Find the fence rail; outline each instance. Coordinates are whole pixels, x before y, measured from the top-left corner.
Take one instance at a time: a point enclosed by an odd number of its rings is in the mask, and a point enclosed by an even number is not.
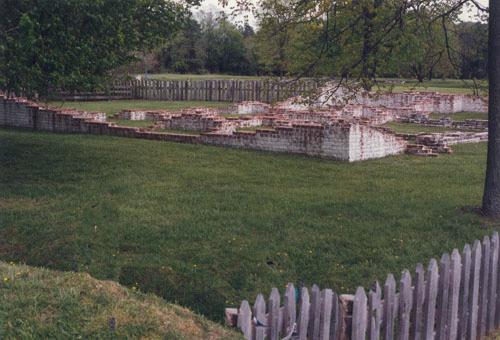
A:
[[[118,81],[109,86],[105,91],[70,94],[62,92],[57,98],[72,100],[126,99],[161,100],[184,101],[221,101],[225,102],[258,101],[270,103],[286,99],[297,95],[310,93],[319,87],[319,81],[307,79],[308,80],[290,81],[264,80],[160,80],[144,80]]]
[[[322,339],[351,339],[355,340],[374,339],[454,339],[481,339],[500,327],[499,236],[496,231],[491,237],[485,236],[482,242],[476,240],[472,246],[466,245],[461,253],[455,248],[451,254],[444,253],[439,261],[432,258],[425,271],[423,264],[418,264],[413,275],[407,269],[402,273],[398,288],[394,274],[389,274],[383,286],[376,282],[368,291],[361,287],[357,289],[355,295],[338,295],[330,289],[321,289],[314,284],[311,289],[304,287],[297,289],[292,284],[288,284],[282,299],[277,288],[273,288],[267,302],[262,294],[258,295],[252,308],[247,300],[243,301],[238,309],[227,309],[226,314],[229,323],[234,323],[243,333],[246,339]]]

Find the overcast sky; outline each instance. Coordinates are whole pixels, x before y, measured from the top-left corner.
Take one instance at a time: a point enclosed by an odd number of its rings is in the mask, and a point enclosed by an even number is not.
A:
[[[202,10],[206,12],[214,12],[225,11],[226,13],[230,13],[230,9],[236,2],[236,0],[228,0],[229,4],[228,8],[224,8],[220,5],[218,0],[203,0],[201,6],[197,10]],[[475,15],[478,12],[474,10],[470,10],[466,13],[462,13],[462,20],[474,20]],[[255,19],[250,15],[248,19],[249,23],[253,26],[257,25],[256,24]],[[488,0],[478,0],[478,2],[485,6],[489,5],[488,4]],[[244,17],[239,17],[235,19],[242,22]]]

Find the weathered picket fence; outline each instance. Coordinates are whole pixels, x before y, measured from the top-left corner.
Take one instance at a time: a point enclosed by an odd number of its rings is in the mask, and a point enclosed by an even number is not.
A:
[[[355,340],[370,339],[481,339],[500,327],[499,236],[496,231],[490,239],[487,235],[482,242],[476,240],[472,246],[466,245],[461,253],[456,249],[450,254],[444,253],[439,261],[432,259],[425,271],[423,264],[418,264],[412,279],[412,274],[406,270],[402,273],[398,289],[394,275],[389,274],[382,288],[377,281],[368,292],[363,287],[359,287],[354,295],[338,295],[330,289],[321,289],[315,285],[310,289],[303,287],[297,290],[291,283],[287,286],[282,300],[278,289],[272,288],[267,304],[262,294],[258,294],[252,309],[248,301],[243,301],[238,309],[225,309],[228,322],[241,329],[246,339],[322,339],[351,339]]]
[[[222,101],[229,102],[252,101],[260,101],[270,103],[286,99],[290,97],[315,91],[319,85],[318,81],[307,79],[296,81],[282,81],[268,79],[264,80],[142,80],[116,81],[104,90],[99,92],[75,93],[61,93],[56,97],[60,99],[81,100],[114,99],[172,100],[172,101]]]

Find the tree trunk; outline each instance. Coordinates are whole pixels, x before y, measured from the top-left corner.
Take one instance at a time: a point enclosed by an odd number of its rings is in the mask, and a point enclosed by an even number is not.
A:
[[[483,200],[483,213],[491,217],[500,218],[500,38],[500,1],[496,0],[490,0],[489,5],[489,30],[488,53],[489,97],[488,122],[488,150],[486,175]]]

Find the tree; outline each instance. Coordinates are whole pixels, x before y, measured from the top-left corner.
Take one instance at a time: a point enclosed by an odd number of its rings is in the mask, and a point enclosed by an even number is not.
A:
[[[210,13],[206,13],[201,17],[202,37],[202,43],[205,55],[205,67],[209,72],[214,73],[247,74],[251,74],[256,71],[251,68],[251,64],[247,58],[248,56],[243,35],[241,31],[223,15],[216,17]]]
[[[187,8],[171,1],[157,0],[0,0],[0,79],[0,89],[6,92],[24,95],[30,97],[37,95],[44,96],[54,91],[92,90],[102,85],[115,69],[134,60],[133,52],[152,48],[176,31],[186,16]]]
[[[161,53],[161,57],[163,65],[167,70],[179,73],[198,73],[203,71],[204,67],[204,51],[200,42],[202,38],[202,32],[200,24],[195,19],[189,18],[183,28],[173,38],[169,40]]]
[[[487,78],[487,65],[488,43],[488,25],[479,22],[471,23],[466,22],[458,25],[457,30],[457,34],[459,43],[460,59],[460,77],[464,79],[483,79]]]
[[[488,52],[489,95],[488,132],[488,148],[486,174],[482,209],[485,215],[496,218],[500,218],[500,38],[500,3],[496,0],[490,0],[489,13],[489,29]]]

